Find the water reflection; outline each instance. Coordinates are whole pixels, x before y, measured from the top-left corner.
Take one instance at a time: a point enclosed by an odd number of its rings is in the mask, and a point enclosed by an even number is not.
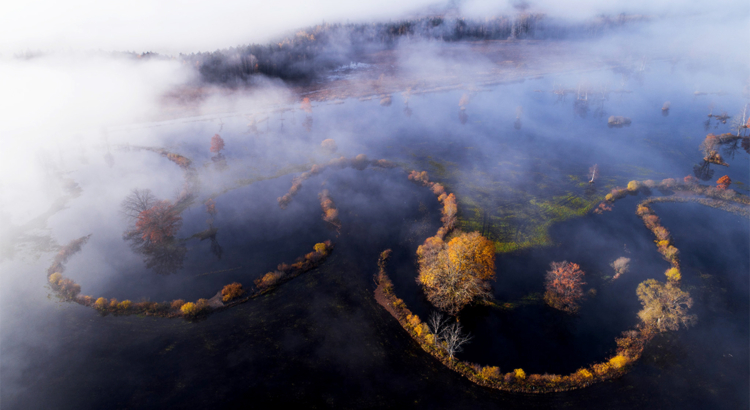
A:
[[[694,165],[693,170],[695,177],[703,181],[707,181],[713,178],[714,172],[710,167],[710,163],[704,159],[700,164]]]

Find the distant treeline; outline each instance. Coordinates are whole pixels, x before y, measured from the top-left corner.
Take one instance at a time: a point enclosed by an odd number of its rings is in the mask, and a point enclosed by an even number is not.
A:
[[[616,17],[602,17],[582,23],[572,24],[548,18],[542,14],[521,14],[513,17],[498,17],[479,20],[439,16],[418,18],[396,22],[355,24],[323,24],[299,31],[279,41],[265,45],[254,44],[207,52],[180,54],[178,59],[198,70],[203,81],[210,83],[234,86],[247,84],[256,75],[260,74],[290,82],[302,83],[311,81],[332,70],[358,62],[367,62],[364,56],[369,53],[393,47],[401,39],[407,38],[436,40],[449,42],[487,40],[524,39],[558,39],[594,36],[631,22],[646,20],[644,16],[620,15]],[[138,58],[161,58],[155,53],[133,54]]]

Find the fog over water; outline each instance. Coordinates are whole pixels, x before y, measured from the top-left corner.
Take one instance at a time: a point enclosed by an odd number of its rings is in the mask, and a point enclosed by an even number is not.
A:
[[[471,304],[458,317],[473,339],[457,358],[511,372],[568,374],[613,355],[617,336],[639,324],[637,284],[651,278],[661,281],[670,265],[657,251],[653,235],[634,212],[647,193],[627,196],[601,215],[591,212],[611,189],[638,181],[695,176],[713,187],[726,174],[738,195],[750,195],[750,156],[740,143],[719,150],[727,166],[705,163],[700,146],[707,134],[737,133],[750,98],[750,73],[746,53],[750,40],[738,32],[750,22],[750,5],[739,1],[697,2],[487,2],[478,0],[441,3],[426,1],[361,4],[335,1],[275,4],[139,2],[107,7],[85,1],[63,5],[41,2],[14,5],[0,20],[0,113],[4,146],[0,156],[0,407],[12,409],[227,407],[302,405],[308,407],[468,407],[747,408],[750,379],[750,222],[744,217],[693,203],[652,204],[680,251],[683,285],[693,299],[697,325],[657,336],[625,376],[573,392],[531,395],[503,392],[475,385],[428,355],[372,297],[379,253],[393,248],[388,270],[396,294],[423,320],[434,310],[417,281],[416,248],[440,228],[440,204],[430,190],[406,179],[409,170],[423,170],[458,198],[459,224],[465,232],[478,230],[497,245],[494,305]],[[211,298],[225,285],[237,281],[247,288],[263,275],[312,251],[315,244],[330,239],[336,248],[322,265],[260,297],[196,321],[135,315],[102,315],[94,309],[58,299],[48,283],[47,270],[61,247],[89,234],[89,241],[67,261],[64,273],[81,286],[81,295],[154,302]],[[343,25],[314,32],[325,40],[305,67],[310,77],[296,80],[257,71],[221,82],[207,74],[208,61],[189,54],[219,50],[228,73],[243,57],[231,47],[279,42],[322,22]],[[137,222],[123,214],[122,202],[137,188],[180,207],[181,224],[165,253],[152,252],[127,237]],[[488,15],[507,15],[513,38],[437,38],[415,28],[412,34],[363,43],[384,24],[437,15],[448,21],[489,22]],[[586,273],[586,296],[577,315],[564,314],[543,303],[544,277],[553,260],[577,262]],[[391,161],[395,167],[330,167],[304,180],[286,209],[278,205],[300,174],[342,156],[352,159],[359,155]],[[323,220],[320,195],[326,189],[336,206],[340,227]],[[629,271],[614,281],[612,263],[619,257],[631,258]],[[526,35],[519,26],[534,13],[546,14]],[[215,133],[226,143],[220,155],[208,150]],[[180,168],[167,152],[188,157],[191,166]],[[600,170],[595,183],[588,183],[593,164]],[[612,117],[626,117],[628,124],[613,124]],[[345,35],[352,26],[362,28],[356,36]],[[215,215],[205,204],[215,201]]]

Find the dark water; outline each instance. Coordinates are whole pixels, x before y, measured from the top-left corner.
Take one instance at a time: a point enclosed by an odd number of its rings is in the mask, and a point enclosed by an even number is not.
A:
[[[311,250],[314,243],[332,238],[337,248],[325,265],[288,283],[271,294],[197,322],[137,317],[100,316],[95,311],[48,297],[44,275],[53,253],[19,255],[3,262],[2,408],[184,408],[261,406],[479,408],[514,407],[631,408],[747,408],[750,354],[748,288],[750,227],[746,219],[694,204],[658,204],[654,206],[681,252],[684,282],[692,295],[699,320],[694,328],[657,337],[629,375],[576,392],[545,395],[508,394],[481,388],[450,371],[422,351],[371,297],[378,253],[387,248],[395,250],[388,268],[398,294],[423,319],[431,310],[416,282],[415,248],[439,228],[438,205],[430,191],[409,182],[401,169],[328,170],[306,181],[288,208],[282,211],[275,200],[290,187],[294,169],[341,155],[391,159],[405,168],[426,169],[458,195],[463,223],[484,211],[495,221],[514,213],[531,221],[520,235],[529,235],[548,215],[536,204],[570,195],[592,201],[631,179],[682,178],[703,157],[697,148],[707,132],[726,132],[728,124],[704,130],[709,103],[730,111],[742,101],[737,95],[694,97],[693,80],[699,74],[656,63],[641,79],[604,72],[587,75],[586,82],[629,90],[583,110],[570,94],[561,102],[550,91],[560,84],[573,88],[583,81],[581,75],[558,76],[474,91],[462,124],[457,103],[464,91],[409,96],[410,117],[404,114],[403,96],[395,95],[393,105],[382,108],[377,100],[315,105],[311,132],[304,130],[305,113],[273,113],[253,131],[244,117],[231,117],[219,122],[177,122],[152,130],[130,130],[110,134],[136,145],[156,141],[192,159],[202,182],[197,201],[183,213],[184,223],[178,235],[187,249],[181,268],[169,275],[156,275],[121,237],[130,223],[118,214],[119,203],[132,188],[150,188],[158,198],[175,200],[182,184],[182,172],[173,164],[147,151],[114,151],[114,167],[95,157],[69,175],[83,187],[83,194],[50,219],[44,232],[62,245],[83,235],[94,234],[82,252],[71,258],[66,274],[81,284],[84,294],[118,298],[162,300],[207,298],[232,280],[248,284],[262,274]],[[637,323],[636,285],[648,278],[662,279],[668,265],[656,251],[652,236],[633,212],[640,196],[617,201],[613,212],[570,219],[550,226],[549,245],[498,255],[494,295],[499,303],[512,302],[516,308],[470,307],[461,316],[462,323],[475,337],[460,358],[509,371],[520,367],[529,372],[566,374],[605,358],[615,349],[614,338]],[[548,309],[539,299],[550,261],[576,261],[586,273],[587,289],[594,289],[574,317]],[[742,193],[748,184],[748,155],[740,150],[711,180],[728,173]],[[339,211],[342,228],[339,234],[321,220],[318,192],[328,188]],[[227,169],[217,171],[207,151],[209,137],[220,130],[226,142]],[[209,227],[202,200],[216,195],[215,244],[189,237]],[[630,271],[615,281],[610,263],[620,256],[631,258]],[[607,128],[608,115],[632,117],[631,127]],[[588,168],[597,162],[602,176],[593,187],[586,182]],[[339,151],[332,155],[318,147],[323,138],[335,138]],[[707,86],[725,87],[728,80],[700,74]],[[491,227],[489,235],[500,241],[507,231]],[[665,100],[673,101],[668,117],[660,109]],[[521,105],[520,130],[513,126]]]

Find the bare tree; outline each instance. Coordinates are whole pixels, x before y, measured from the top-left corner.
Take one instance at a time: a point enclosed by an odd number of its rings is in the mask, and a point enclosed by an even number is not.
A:
[[[438,345],[440,340],[441,334],[444,329],[447,325],[448,318],[441,313],[433,310],[428,322],[433,334],[435,335],[435,340],[434,338],[435,345]]]
[[[444,343],[444,348],[450,359],[453,359],[456,353],[463,351],[463,345],[469,342],[473,338],[468,334],[463,334],[462,328],[460,324],[457,322],[450,325],[446,326],[441,333],[441,338]]]
[[[591,177],[589,183],[593,183],[597,177],[598,175],[598,165],[596,164],[594,164],[589,170]]]
[[[125,198],[121,204],[121,213],[127,217],[134,220],[138,218],[141,212],[151,208],[157,201],[156,197],[152,194],[150,190],[146,189],[141,190],[137,189],[133,189],[129,195]]]

